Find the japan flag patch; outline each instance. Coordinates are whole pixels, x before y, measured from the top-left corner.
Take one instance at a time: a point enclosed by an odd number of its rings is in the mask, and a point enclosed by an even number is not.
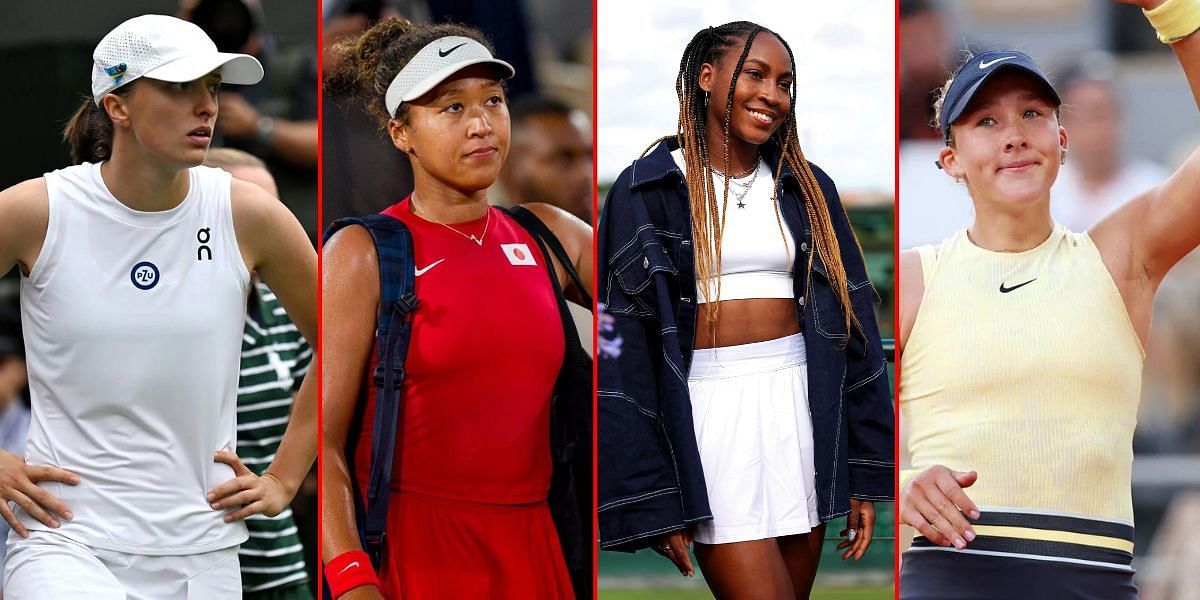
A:
[[[501,244],[501,247],[511,265],[532,265],[536,266],[536,260],[527,245],[523,243],[515,243],[511,244]]]

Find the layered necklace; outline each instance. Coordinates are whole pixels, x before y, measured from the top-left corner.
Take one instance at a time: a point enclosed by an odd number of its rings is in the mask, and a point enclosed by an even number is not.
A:
[[[713,174],[728,182],[733,189],[732,193],[736,202],[736,206],[740,209],[745,208],[744,200],[758,177],[760,156],[756,156],[754,163],[747,170],[729,177],[716,168],[712,169]],[[749,176],[747,181],[738,181],[744,179]]]
[[[478,236],[468,234],[452,226],[441,221],[417,205],[416,200],[415,191],[410,199],[414,212],[466,238],[480,246],[482,245],[490,224],[490,220],[491,212],[490,208],[486,208],[486,218],[484,227],[481,234]]]

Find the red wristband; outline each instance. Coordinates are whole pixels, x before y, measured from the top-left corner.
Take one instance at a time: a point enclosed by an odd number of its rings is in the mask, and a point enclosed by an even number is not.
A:
[[[350,551],[339,555],[326,564],[324,570],[325,580],[334,599],[357,587],[365,585],[373,585],[381,589],[381,585],[367,554],[362,551]]]

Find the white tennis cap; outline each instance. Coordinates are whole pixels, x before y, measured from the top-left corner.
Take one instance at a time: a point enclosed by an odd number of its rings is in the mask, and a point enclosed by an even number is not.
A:
[[[93,52],[92,87],[93,98],[97,105],[106,94],[141,77],[171,82],[185,82],[197,80],[218,69],[224,83],[248,85],[256,83],[263,78],[263,69],[259,61],[250,55],[219,52],[213,41],[195,24],[166,15],[145,15],[130,19],[120,24],[101,39]]]
[[[448,36],[437,39],[424,47],[402,68],[389,85],[385,97],[385,104],[389,114],[394,117],[400,104],[420,97],[454,74],[466,67],[478,64],[490,64],[498,66],[503,79],[511,78],[516,70],[507,62],[494,58],[488,50],[476,40],[459,36]]]

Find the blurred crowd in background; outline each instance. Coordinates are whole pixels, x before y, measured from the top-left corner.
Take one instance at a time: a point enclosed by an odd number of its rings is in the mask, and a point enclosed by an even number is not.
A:
[[[933,165],[943,141],[933,122],[933,102],[944,83],[970,52],[1014,48],[1030,54],[1048,72],[1063,100],[1062,123],[1069,135],[1069,156],[1051,192],[1051,215],[1070,230],[1082,232],[1140,192],[1161,182],[1200,145],[1200,116],[1183,73],[1168,46],[1159,43],[1137,7],[1086,0],[1024,0],[1000,3],[983,1],[900,0],[900,186],[898,191],[900,248],[937,243],[973,222],[972,206],[965,188]],[[1194,495],[1200,486],[1200,253],[1193,253],[1170,272],[1157,293],[1145,364],[1142,399],[1134,445],[1135,457],[1133,499],[1137,522],[1135,562],[1144,598],[1166,598],[1185,575],[1176,558],[1182,553],[1170,532],[1186,518],[1198,523]]]

